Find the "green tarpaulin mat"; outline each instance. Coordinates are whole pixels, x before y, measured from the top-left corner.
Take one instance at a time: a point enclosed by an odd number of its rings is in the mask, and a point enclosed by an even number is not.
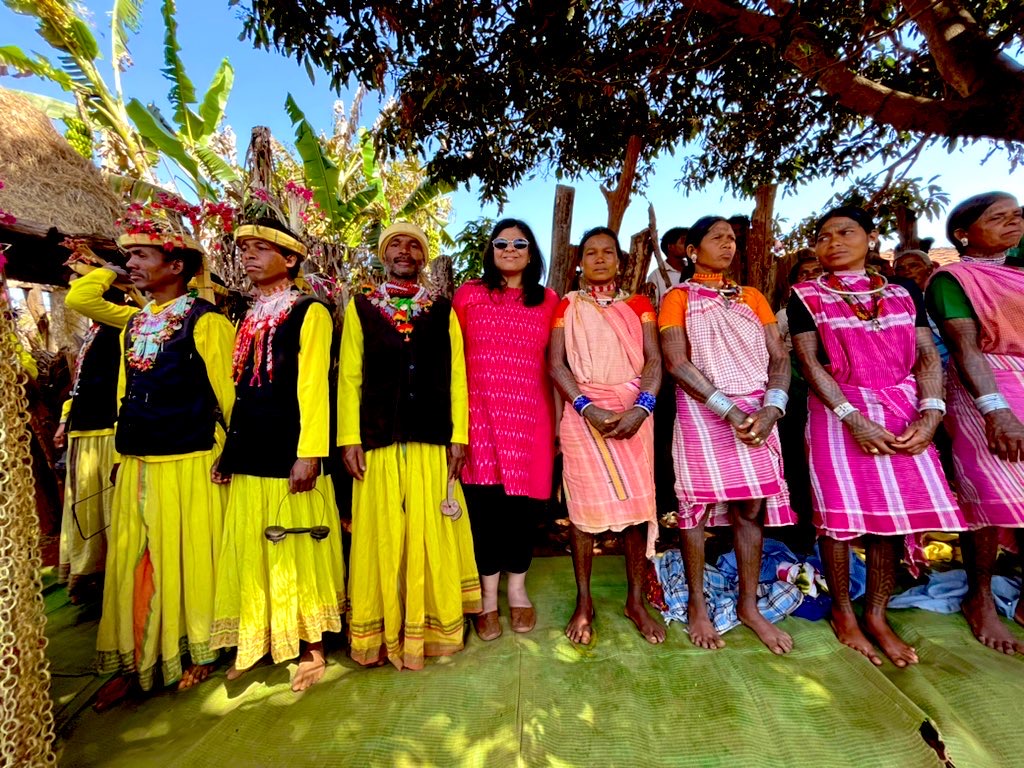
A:
[[[968,636],[962,618],[907,611],[893,614],[922,653],[922,664],[915,670],[876,669],[857,653],[836,643],[827,623],[788,618],[783,625],[796,639],[792,655],[773,657],[745,627],[726,634],[727,647],[716,652],[693,649],[680,624],[670,626],[666,643],[650,647],[622,614],[626,578],[621,557],[595,558],[596,639],[590,648],[575,647],[561,634],[573,607],[575,588],[569,558],[535,559],[529,583],[539,617],[537,629],[527,635],[512,634],[503,615],[503,637],[486,644],[470,633],[465,652],[430,662],[423,672],[360,668],[340,652],[332,654],[324,682],[297,696],[287,687],[295,665],[258,667],[230,684],[221,672],[191,692],[161,694],[96,715],[78,695],[62,708],[62,766],[159,766],[551,766],[671,765],[676,766],[941,766],[941,762],[919,733],[923,723],[930,720],[945,738],[951,760],[957,767],[1011,765],[1024,747],[1017,708],[1024,684],[1024,661],[997,657]],[[79,669],[94,640],[95,622],[75,626],[75,609],[65,605],[51,613],[51,656],[67,670]]]

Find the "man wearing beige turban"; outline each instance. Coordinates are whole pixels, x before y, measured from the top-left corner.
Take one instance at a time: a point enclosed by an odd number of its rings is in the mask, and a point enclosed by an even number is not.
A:
[[[465,501],[458,480],[468,440],[468,398],[461,329],[448,299],[431,293],[419,280],[429,252],[426,235],[415,225],[401,221],[383,231],[377,251],[386,272],[386,281],[371,293],[357,296],[347,306],[342,339],[338,402],[338,439],[347,471],[354,477],[349,593],[352,606],[349,621],[351,655],[359,664],[370,665],[389,661],[398,668],[422,669],[425,657],[453,654],[463,648],[464,614],[481,611],[481,595]]]

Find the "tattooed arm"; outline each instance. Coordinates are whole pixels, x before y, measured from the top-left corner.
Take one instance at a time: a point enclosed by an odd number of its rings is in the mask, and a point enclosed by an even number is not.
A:
[[[653,320],[642,324],[644,356],[644,366],[641,372],[640,391],[657,395],[660,387],[662,378],[662,359],[656,324]],[[633,436],[639,429],[644,420],[650,415],[645,409],[635,405],[630,409],[623,413],[617,425],[607,436],[612,439],[627,439]]]
[[[940,357],[933,340],[930,328],[916,327],[916,361],[913,371],[916,378],[919,401],[928,398],[943,398],[943,377]],[[900,450],[913,455],[923,453],[931,443],[942,418],[941,412],[937,410],[927,410],[919,413],[918,418],[909,424],[907,428],[896,440],[896,447]]]
[[[973,318],[947,319],[943,324],[943,333],[958,371],[968,390],[973,397],[1000,392],[991,368],[980,347],[978,340],[978,324]],[[1024,461],[1024,426],[1009,408],[988,412],[984,417],[989,450],[1003,460],[1014,461]]]
[[[565,333],[563,327],[555,327],[552,331],[550,340],[548,360],[550,375],[558,391],[567,402],[571,403],[582,393],[573,375],[568,363],[565,347]],[[622,414],[591,405],[585,409],[583,416],[601,435],[607,435],[615,428]]]
[[[792,338],[793,344],[802,372],[810,387],[821,401],[831,410],[848,401],[838,384],[821,364],[817,357],[818,345],[818,336],[816,331],[796,334]],[[842,423],[866,453],[892,454],[896,452],[891,444],[895,441],[896,436],[858,411],[844,418]]]
[[[667,372],[684,391],[699,402],[705,403],[718,388],[691,362],[689,355],[689,342],[684,326],[668,326],[661,331],[662,351]],[[746,419],[746,415],[735,405],[726,415],[725,419],[738,433],[745,442],[754,440],[753,436],[745,436],[746,432],[739,432]]]

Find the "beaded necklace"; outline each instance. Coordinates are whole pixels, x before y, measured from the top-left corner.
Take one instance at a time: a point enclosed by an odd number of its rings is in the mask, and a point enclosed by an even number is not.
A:
[[[840,276],[834,273],[824,273],[816,279],[818,284],[831,294],[841,296],[854,312],[857,318],[863,321],[871,321],[875,330],[879,330],[881,326],[878,318],[882,304],[884,291],[888,283],[887,277],[872,269],[867,269],[865,273],[869,280],[869,287],[864,290],[851,289]],[[871,296],[871,308],[866,307],[860,300],[859,296]]]
[[[705,273],[695,272],[693,276],[685,281],[703,284],[717,282],[721,282],[721,286],[714,286],[708,285],[704,286],[716,291],[723,300],[727,303],[737,300],[742,296],[742,287],[735,281],[727,277],[720,273]]]
[[[257,387],[262,385],[262,368],[265,360],[268,379],[273,382],[273,362],[272,347],[276,330],[288,316],[301,294],[295,287],[289,284],[283,288],[270,294],[259,294],[245,317],[236,337],[232,360],[233,377],[236,384],[240,382],[251,350],[253,358],[253,368],[249,384]]]
[[[399,333],[403,335],[403,341],[409,342],[413,329],[413,319],[428,312],[433,303],[433,298],[424,286],[414,283],[404,281],[400,282],[390,281],[379,286],[375,292],[369,297],[369,301],[388,319]]]
[[[970,263],[981,263],[996,266],[1000,266],[1005,265],[1007,255],[1005,252],[1000,255],[993,257],[970,256],[965,254],[961,256],[961,262]]]
[[[162,310],[154,311],[154,301],[148,304],[132,318],[129,328],[132,346],[126,353],[126,362],[133,370],[146,371],[152,368],[163,344],[180,329],[197,296],[196,290],[184,294]]]
[[[586,290],[585,295],[599,307],[603,308],[611,305],[616,301],[628,298],[629,294],[624,291],[620,291],[614,282],[599,286],[588,286]]]

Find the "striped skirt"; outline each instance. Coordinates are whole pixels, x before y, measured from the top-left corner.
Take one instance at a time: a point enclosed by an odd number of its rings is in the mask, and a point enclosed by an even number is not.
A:
[[[1024,527],[1024,463],[1003,461],[989,450],[984,420],[952,366],[949,374],[947,429],[952,438],[953,455],[960,499],[969,527],[975,529],[991,526],[1014,528]],[[998,355],[985,355],[992,369],[999,390],[1006,398],[1018,419],[1024,420],[1024,359]]]
[[[921,454],[870,455],[864,451],[837,417],[812,393],[809,398],[809,414],[806,434],[816,527],[820,533],[837,540],[849,540],[863,534],[900,535],[919,532],[965,530],[966,523],[944,477],[934,445]],[[839,385],[849,401],[867,417],[899,436],[917,416],[916,380],[910,376],[901,383],[881,390],[872,390],[844,384]]]
[[[679,504],[678,523],[681,529],[693,528],[703,522],[710,526],[729,525],[728,502],[766,498],[765,526],[781,526],[795,524],[796,517],[790,506],[788,489],[783,478],[781,446],[777,428],[773,428],[762,446],[750,446],[739,440],[730,424],[713,413],[705,406],[676,386],[677,419],[674,428],[672,450],[676,478],[675,489]],[[745,413],[752,413],[761,407],[763,391],[746,396],[732,398]]]
[[[589,533],[612,531],[618,532],[635,525],[647,524],[647,557],[654,557],[657,531],[654,479],[653,420],[647,417],[636,433],[629,439],[606,439],[572,408],[571,403],[566,403],[560,425],[560,440],[564,459],[563,470],[564,493],[570,519],[579,530]],[[581,389],[598,407],[619,412],[632,407],[638,388],[633,383],[616,387],[581,384]]]

